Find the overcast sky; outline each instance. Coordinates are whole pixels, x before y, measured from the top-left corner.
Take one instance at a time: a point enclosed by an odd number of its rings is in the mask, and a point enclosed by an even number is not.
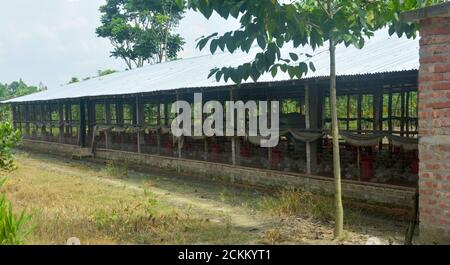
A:
[[[37,85],[41,82],[51,89],[67,82],[73,76],[82,78],[95,75],[97,70],[109,68],[119,70],[125,70],[125,64],[119,59],[110,58],[111,45],[108,40],[96,37],[95,30],[100,24],[100,14],[98,10],[105,0],[16,0],[12,1],[3,1],[0,8],[0,83],[8,83],[21,78],[28,84]],[[201,14],[189,11],[181,22],[177,30],[187,42],[180,54],[181,59],[202,54],[195,47],[195,41],[198,37],[216,32],[223,32],[238,28],[238,22],[234,20],[224,20],[215,15],[207,21]]]

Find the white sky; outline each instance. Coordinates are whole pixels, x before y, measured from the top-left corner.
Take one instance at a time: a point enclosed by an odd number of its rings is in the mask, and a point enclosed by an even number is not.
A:
[[[0,8],[0,83],[8,83],[21,78],[29,85],[38,85],[40,81],[51,89],[65,83],[74,75],[80,78],[96,75],[97,70],[109,68],[119,70],[125,70],[125,64],[119,59],[110,58],[109,54],[112,48],[108,40],[96,37],[95,30],[100,24],[100,14],[98,10],[105,0],[16,0],[12,1],[3,1]],[[195,40],[202,35],[208,35],[214,32],[223,32],[238,28],[239,24],[236,20],[224,20],[215,15],[208,20],[198,13],[187,11],[177,30],[186,41],[185,50],[179,54],[181,58],[196,56],[209,51],[201,52],[195,49]]]

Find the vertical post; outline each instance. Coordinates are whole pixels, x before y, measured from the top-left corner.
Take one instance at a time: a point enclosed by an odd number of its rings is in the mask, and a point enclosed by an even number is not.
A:
[[[105,122],[108,127],[112,125],[111,105],[109,101],[107,99],[105,102]],[[110,149],[111,147],[111,132],[108,128],[105,132],[105,147],[106,149]]]
[[[13,121],[13,127],[16,131],[17,129],[17,117],[16,104],[11,104],[12,117]]]
[[[235,165],[236,165],[236,139],[233,134],[231,140],[232,164]],[[230,100],[232,103],[233,99],[233,88],[230,88],[229,95],[230,93]],[[233,123],[233,127],[235,126],[236,122],[234,116],[235,118],[235,113],[233,109],[232,115],[233,119],[232,120],[234,124]],[[228,121],[226,122],[230,122],[232,121]]]
[[[82,147],[86,147],[86,103],[84,99],[81,99],[79,103],[79,120],[80,118],[79,124],[79,128],[78,132],[79,136],[79,145]]]
[[[382,129],[382,114],[383,116],[382,109],[382,92],[381,90],[377,88],[373,96],[373,129],[376,131],[381,131]],[[382,140],[380,140],[379,147],[380,151],[382,148]]]
[[[392,117],[392,102],[393,100],[392,93],[391,89],[389,89],[388,106],[388,129],[391,134],[393,130]]]
[[[318,128],[318,120],[317,116],[318,102],[318,95],[317,90],[311,90],[307,84],[304,86],[305,92],[305,126],[307,130],[316,129]],[[306,142],[306,167],[307,174],[312,174],[317,166],[317,146],[318,144],[316,140],[315,142]]]
[[[52,113],[53,107],[52,109],[52,104],[49,103],[47,106],[48,107],[47,110],[48,119],[49,129],[48,127],[49,131],[49,136],[52,137],[53,135],[53,122]]]
[[[116,103],[116,124],[121,127],[125,126],[124,125],[124,107],[122,99],[118,99]],[[122,132],[120,132],[120,135],[121,147],[124,143],[124,133]]]
[[[46,120],[45,109],[45,105],[41,103],[40,106],[40,112],[41,128],[41,140],[44,140],[46,136]]]
[[[25,120],[25,128],[27,137],[30,137],[31,133],[30,124],[30,118],[31,114],[30,107],[32,107],[28,104],[26,104],[25,106],[24,104],[25,110],[25,114],[24,112]]]
[[[409,129],[410,125],[409,118],[410,115],[409,114],[410,104],[409,106],[410,96],[410,92],[408,91],[406,92],[405,113],[405,122],[406,132],[406,136],[409,137]]]
[[[161,104],[158,100],[157,111],[157,124],[158,128],[157,133],[157,154],[160,155],[161,153],[161,130],[160,132],[161,126]]]
[[[177,147],[178,159],[180,159],[182,158],[182,154],[181,141],[182,137],[185,137],[183,136],[179,136],[181,137],[177,137]],[[176,92],[176,107],[177,113],[179,110],[178,102],[179,100],[179,94],[180,93]],[[180,161],[177,161],[177,172],[179,173],[181,172],[180,165]],[[165,110],[167,114],[168,112],[167,108],[166,107]],[[168,120],[166,118],[166,120],[168,124]],[[166,116],[167,118],[167,115]]]
[[[164,126],[168,127],[169,125],[169,111],[168,109],[169,105],[166,101],[164,104]]]
[[[400,94],[401,98],[401,113],[400,126],[401,136],[404,136],[405,122],[404,123],[405,117],[405,94],[403,90]]]
[[[358,133],[361,133],[362,127],[362,96],[361,92],[358,92],[357,101],[357,127]]]
[[[71,104],[68,102],[66,102],[65,105],[65,137],[67,137],[70,133],[70,129],[69,125],[71,124],[70,111],[71,113]]]
[[[138,153],[142,153],[142,146],[144,143],[145,131],[141,131],[144,129],[145,118],[144,113],[144,105],[140,96],[136,96],[136,115],[138,131],[137,136],[137,141]]]
[[[347,107],[346,111],[347,119],[346,128],[348,132],[350,129],[350,95],[347,95]]]
[[[58,103],[59,122],[59,141],[60,143],[64,143],[64,109],[62,103]]]

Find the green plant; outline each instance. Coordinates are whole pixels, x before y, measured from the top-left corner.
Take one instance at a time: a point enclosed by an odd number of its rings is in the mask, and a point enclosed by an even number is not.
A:
[[[12,170],[16,168],[14,161],[13,148],[20,144],[21,140],[21,135],[20,131],[14,129],[12,125],[8,122],[2,122],[0,125],[0,168],[7,170]]]
[[[262,200],[261,205],[262,208],[276,215],[283,216],[298,216],[298,215],[312,218],[324,221],[329,221],[333,219],[334,215],[334,211],[332,202],[332,198],[316,195],[309,192],[302,192],[290,190],[282,190],[278,197],[267,197]]]
[[[18,245],[23,244],[26,237],[31,233],[33,229],[27,226],[31,219],[30,215],[26,214],[25,210],[18,215],[13,214],[12,205],[7,199],[3,192],[0,196],[0,245]],[[7,179],[0,179],[0,188],[6,180]]]
[[[128,177],[128,166],[125,164],[119,164],[112,162],[108,162],[108,163],[102,170],[103,173],[108,176],[123,179]]]

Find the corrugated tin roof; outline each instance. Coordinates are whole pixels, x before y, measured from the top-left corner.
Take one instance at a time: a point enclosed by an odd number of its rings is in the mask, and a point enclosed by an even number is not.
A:
[[[254,47],[248,54],[243,52],[227,53],[220,53],[168,62],[113,74],[77,83],[55,88],[29,95],[5,101],[3,103],[50,100],[70,98],[77,98],[89,96],[116,95],[159,91],[184,88],[207,87],[214,87],[232,84],[232,80],[216,82],[214,78],[206,79],[211,68],[226,66],[236,66],[251,61],[260,49]],[[360,50],[353,47],[347,48],[343,45],[339,45],[336,52],[337,70],[337,75],[351,75],[419,69],[419,39],[412,40],[395,36],[389,36],[386,30],[379,30],[366,44],[364,48]],[[310,59],[317,69],[314,73],[310,71],[306,77],[329,76],[329,55],[326,46],[313,51],[309,48],[303,48],[297,49],[286,47],[281,51],[285,56],[289,52],[308,53],[314,56]],[[289,75],[280,72],[274,79],[269,73],[264,75],[257,82],[265,82],[289,80]],[[249,78],[248,82],[252,82]]]

